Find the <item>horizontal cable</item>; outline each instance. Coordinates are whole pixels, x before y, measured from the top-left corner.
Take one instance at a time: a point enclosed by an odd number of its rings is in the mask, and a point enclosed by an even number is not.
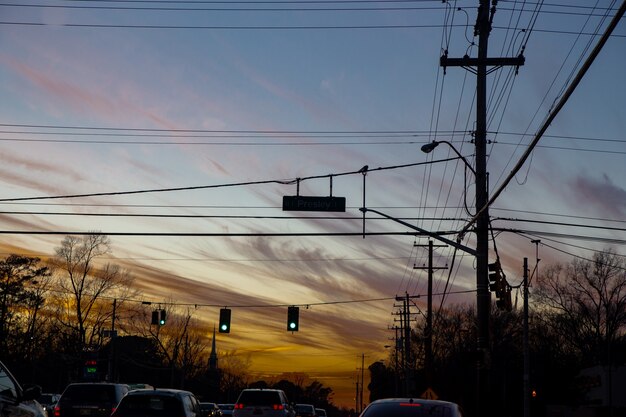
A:
[[[313,179],[329,178],[356,174],[361,175],[371,172],[404,168],[439,162],[445,162],[462,158],[463,157],[454,157],[440,160],[374,168],[370,169],[366,166],[356,171],[351,171],[339,173],[305,177],[288,180],[266,180],[232,183],[208,185],[179,187],[155,189],[149,189],[126,191],[95,193],[49,196],[9,198],[0,199],[0,202],[25,201],[54,199],[77,198],[104,196],[112,196],[138,194],[196,190],[248,186],[266,184],[276,184],[289,185]]]

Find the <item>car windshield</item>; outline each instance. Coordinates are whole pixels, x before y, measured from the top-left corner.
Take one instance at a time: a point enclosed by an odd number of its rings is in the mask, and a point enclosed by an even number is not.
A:
[[[63,401],[71,400],[85,402],[117,402],[115,399],[115,386],[97,385],[69,385],[62,396]]]
[[[388,402],[376,404],[371,404],[364,412],[361,417],[388,417],[386,416],[401,417],[453,417],[452,409],[451,408],[441,404],[426,404],[418,402],[410,402]]]
[[[266,391],[243,391],[238,401],[238,402],[243,404],[244,406],[249,405],[257,405],[270,406],[281,403],[279,396],[276,392]]]
[[[142,416],[165,416],[169,417],[177,415],[184,415],[182,407],[182,403],[173,397],[141,395],[134,395],[123,398],[119,405],[116,415],[125,416],[125,415]]]

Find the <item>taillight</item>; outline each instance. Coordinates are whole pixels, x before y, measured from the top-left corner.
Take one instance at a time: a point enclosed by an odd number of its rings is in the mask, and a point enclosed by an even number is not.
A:
[[[283,410],[284,408],[285,407],[281,404],[274,404],[273,407],[274,410]]]
[[[244,407],[243,403],[236,403],[234,407],[234,409],[240,410],[244,408]]]
[[[54,408],[54,417],[59,417],[61,416],[60,407],[61,406],[57,405]]]

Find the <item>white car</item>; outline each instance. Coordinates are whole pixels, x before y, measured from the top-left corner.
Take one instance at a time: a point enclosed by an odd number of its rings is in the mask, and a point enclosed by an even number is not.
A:
[[[0,415],[4,417],[47,417],[42,407],[36,400],[41,393],[41,387],[33,385],[23,389],[4,364],[0,361]]]

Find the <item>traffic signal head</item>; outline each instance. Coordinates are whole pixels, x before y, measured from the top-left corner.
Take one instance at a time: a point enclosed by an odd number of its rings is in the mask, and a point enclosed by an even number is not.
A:
[[[501,310],[510,311],[508,312],[512,311],[511,288],[507,284],[505,289],[502,292],[497,298],[496,302],[496,306]]]
[[[502,276],[500,264],[497,261],[488,265],[489,275],[489,288],[491,292],[498,292],[500,283],[502,280]]]
[[[154,310],[152,313],[152,317],[151,322],[152,325],[158,325],[159,323],[159,312],[158,310]]]
[[[159,325],[161,326],[165,324],[166,322],[166,312],[165,310],[161,310],[160,312],[160,316]]]
[[[231,310],[227,308],[222,308],[221,310],[220,308],[219,327],[219,332],[222,333],[230,333],[230,332]]]
[[[288,315],[287,330],[290,331],[298,331],[299,329],[299,307],[295,306],[289,306],[288,309]]]

